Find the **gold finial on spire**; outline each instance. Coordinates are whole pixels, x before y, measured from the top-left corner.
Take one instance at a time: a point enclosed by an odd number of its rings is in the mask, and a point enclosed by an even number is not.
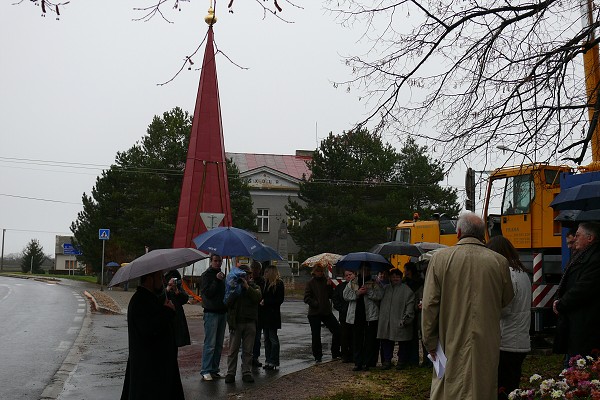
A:
[[[217,18],[216,18],[213,6],[213,1],[211,0],[210,3],[210,5],[208,11],[208,15],[206,15],[204,19],[206,23],[210,26],[214,25],[217,21]]]

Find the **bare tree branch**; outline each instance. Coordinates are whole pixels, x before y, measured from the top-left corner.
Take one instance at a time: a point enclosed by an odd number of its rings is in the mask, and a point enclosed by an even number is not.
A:
[[[588,101],[582,55],[598,44],[598,40],[587,43],[590,34],[600,27],[598,9],[590,24],[582,24],[578,2],[559,0],[518,0],[499,2],[495,0],[326,0],[327,9],[336,15],[338,22],[345,26],[365,26],[361,41],[370,42],[370,49],[365,55],[347,57],[346,62],[353,74],[350,80],[335,83],[334,87],[357,88],[370,107],[367,117],[356,125],[374,124],[376,130],[386,130],[401,137],[414,136],[423,138],[441,151],[448,167],[482,155],[487,162],[491,150],[499,146],[509,146],[539,161],[549,161],[560,149],[571,161],[583,162],[600,110],[598,103],[592,121],[588,121]],[[582,129],[588,132],[584,139],[577,139]]]

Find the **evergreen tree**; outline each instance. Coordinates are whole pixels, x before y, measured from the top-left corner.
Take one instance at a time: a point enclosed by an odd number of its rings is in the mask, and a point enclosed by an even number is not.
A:
[[[26,273],[30,272],[37,273],[43,273],[44,271],[41,267],[44,262],[47,258],[43,251],[42,247],[37,239],[31,239],[22,252],[21,259],[21,270]]]
[[[177,107],[154,118],[143,138],[127,151],[117,153],[115,163],[98,178],[90,196],[84,193],[82,197],[83,209],[71,226],[76,245],[82,250],[83,255],[77,258],[91,265],[95,271],[101,271],[102,245],[98,237],[98,230],[102,228],[111,229],[111,237],[105,244],[105,259],[128,261],[142,255],[146,245],[152,248],[168,248],[172,246],[189,141],[192,120],[190,115]],[[255,221],[248,186],[239,177],[239,171],[233,163],[228,162],[232,216],[237,226],[252,230]]]
[[[377,243],[387,241],[386,228],[396,225],[402,219],[411,218],[415,210],[427,218],[435,212],[458,213],[456,190],[441,188],[438,183],[444,176],[439,163],[431,160],[426,154],[427,148],[419,146],[410,138],[399,153],[390,145],[383,142],[379,135],[360,129],[337,136],[332,134],[322,141],[309,164],[312,173],[309,178],[304,178],[300,184],[299,201],[288,200],[287,211],[301,222],[300,226],[290,227],[290,233],[301,249],[300,259],[323,252],[344,254],[354,251],[365,251]]]

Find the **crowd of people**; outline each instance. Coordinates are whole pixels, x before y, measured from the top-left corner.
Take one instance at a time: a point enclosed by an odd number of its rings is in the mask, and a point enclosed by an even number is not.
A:
[[[495,236],[485,243],[485,223],[473,213],[463,213],[457,223],[458,245],[438,250],[424,270],[409,262],[404,265],[404,273],[399,269],[375,271],[369,262],[362,262],[359,268],[344,270],[344,281],[337,286],[327,277],[323,266],[316,264],[306,285],[303,301],[307,304],[313,357],[317,363],[323,360],[322,326],[331,333],[331,357],[353,365],[352,371],[366,371],[377,367],[387,370],[395,366],[398,371],[411,366],[431,367],[440,358],[447,360],[443,375],[433,370],[430,399],[506,399],[511,391],[519,387],[525,357],[530,351],[531,281],[513,245],[503,236]],[[260,367],[271,371],[279,367],[281,316],[280,307],[284,300],[285,289],[276,266],[254,263],[233,268],[227,276],[221,269],[222,257],[212,253],[209,268],[202,274],[201,285],[204,331],[201,377],[204,382],[223,378],[226,383],[235,383],[241,351],[241,380],[247,383],[253,383],[252,369]],[[191,343],[183,308],[189,297],[181,287],[181,277],[176,270],[164,274],[160,271],[142,276],[139,286],[128,307],[129,352],[122,399],[161,398],[184,399],[177,361],[178,348]],[[567,236],[571,259],[563,274],[553,306],[558,319],[554,351],[565,355],[565,364],[571,357],[592,355],[600,346],[600,320],[595,317],[600,308],[594,292],[600,283],[600,244],[600,224],[585,222]],[[226,326],[230,334],[226,374],[221,374],[220,369]],[[157,379],[162,382],[160,389],[165,393],[148,393],[150,386],[143,383]],[[260,362],[261,339],[264,339],[264,364]],[[164,367],[159,372],[153,366],[158,361]]]

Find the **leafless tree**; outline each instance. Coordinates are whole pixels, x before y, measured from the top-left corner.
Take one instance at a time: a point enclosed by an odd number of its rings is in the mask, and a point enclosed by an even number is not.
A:
[[[191,0],[147,0],[148,5],[134,8],[136,10],[140,12],[140,16],[134,20],[141,21],[147,21],[157,16],[170,23],[174,22],[165,15],[164,8],[171,8],[181,11],[183,4]],[[298,5],[289,0],[254,0],[263,11],[264,19],[268,15],[272,15],[284,21],[289,22],[279,14],[284,10],[280,4],[289,5],[295,7],[299,7]],[[36,6],[41,6],[42,16],[46,16],[47,13],[55,13],[58,19],[60,15],[60,10],[71,1],[60,2],[49,0],[17,0],[14,4],[19,4],[28,2]],[[227,8],[230,13],[234,13],[234,8],[235,0],[227,0]],[[211,0],[210,5],[216,7],[217,0]],[[207,5],[210,3],[207,0]]]
[[[582,55],[598,44],[593,34],[599,24],[598,12],[594,7],[590,23],[583,23],[579,0],[326,0],[327,7],[343,26],[364,27],[362,40],[369,42],[369,50],[363,55],[347,57],[346,62],[353,74],[350,80],[335,84],[349,90],[357,90],[368,103],[370,112],[362,123],[375,123],[377,129],[386,129],[398,135],[418,135],[441,150],[449,166],[482,155],[489,161],[488,154],[498,146],[512,149],[538,161],[545,161],[558,152],[567,158],[571,151],[577,154],[572,160],[580,165],[585,155],[596,118],[588,119],[588,106],[597,111],[600,106],[592,96],[594,104],[588,104]]]

